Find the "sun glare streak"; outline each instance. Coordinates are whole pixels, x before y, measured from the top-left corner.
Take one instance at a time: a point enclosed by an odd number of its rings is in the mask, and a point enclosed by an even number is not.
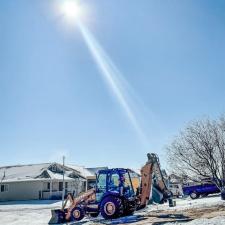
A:
[[[124,86],[127,86],[128,84],[118,69],[95,38],[91,33],[83,24],[79,22],[78,25],[80,29],[86,43],[93,57],[101,72],[101,74],[119,103],[138,135],[142,142],[145,146],[149,146],[148,143],[147,138],[145,134],[141,128],[136,117],[130,107],[128,99],[126,97]]]

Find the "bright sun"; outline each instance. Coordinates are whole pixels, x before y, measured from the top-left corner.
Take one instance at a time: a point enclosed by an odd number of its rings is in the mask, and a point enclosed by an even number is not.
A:
[[[66,19],[70,22],[74,22],[76,20],[80,19],[82,15],[82,9],[80,5],[79,5],[77,1],[73,0],[65,0],[62,4],[62,9],[61,7],[62,12]]]

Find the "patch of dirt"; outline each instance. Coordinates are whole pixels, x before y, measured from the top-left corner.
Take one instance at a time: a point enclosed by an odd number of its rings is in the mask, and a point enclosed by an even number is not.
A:
[[[183,210],[179,212],[180,211],[173,212],[176,213],[182,213],[183,215],[193,219],[200,218],[211,218],[220,215],[220,216],[225,215],[225,207],[221,205],[219,206],[215,206],[203,208],[198,208]],[[170,213],[172,213],[171,211]]]
[[[146,220],[139,222],[135,223],[135,225],[162,225],[167,223],[168,222],[185,222],[193,220],[199,218],[207,218],[209,219],[218,216],[225,216],[225,206],[213,206],[209,208],[198,208],[182,210],[175,210],[154,212],[150,212],[145,215]]]

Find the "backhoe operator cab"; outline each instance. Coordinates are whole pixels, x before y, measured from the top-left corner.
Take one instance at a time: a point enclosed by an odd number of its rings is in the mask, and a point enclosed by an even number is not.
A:
[[[117,168],[115,169],[100,170],[98,173],[96,183],[96,203],[98,204],[101,214],[105,218],[110,219],[118,217],[124,215],[130,215],[135,211],[136,207],[136,194],[133,187],[131,177],[134,176],[134,172],[132,170],[128,169]]]

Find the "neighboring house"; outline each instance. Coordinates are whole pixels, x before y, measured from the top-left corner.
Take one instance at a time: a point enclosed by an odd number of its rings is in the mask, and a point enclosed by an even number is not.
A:
[[[73,170],[79,171],[79,172],[86,180],[85,188],[86,190],[90,189],[94,187],[96,183],[96,174],[97,174],[99,170],[106,169],[108,169],[108,167],[100,167],[90,168],[86,168],[83,166],[73,165],[72,164],[68,165],[69,167],[75,169]]]
[[[0,201],[13,200],[20,200],[43,199],[60,199],[62,195],[63,187],[63,172],[64,170],[65,193],[69,192],[73,192],[76,196],[81,192],[85,191],[85,186],[86,180],[80,173],[80,172],[72,168],[56,163],[45,163],[43,164],[20,165],[12,166],[0,167]]]
[[[162,175],[164,179],[165,184],[168,188],[173,194],[173,196],[177,197],[182,196],[183,196],[183,192],[182,187],[183,178],[180,177],[175,174],[168,175],[165,169],[161,169]]]

